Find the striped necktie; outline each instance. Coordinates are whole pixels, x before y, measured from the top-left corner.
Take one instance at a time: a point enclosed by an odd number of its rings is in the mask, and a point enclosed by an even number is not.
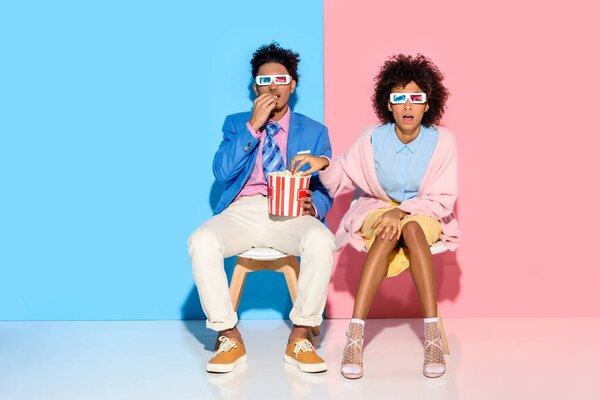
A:
[[[263,168],[266,179],[268,183],[268,173],[275,171],[281,171],[285,169],[284,161],[280,149],[275,140],[274,137],[281,129],[280,125],[274,122],[269,122],[265,129],[267,134],[264,141],[262,151]]]

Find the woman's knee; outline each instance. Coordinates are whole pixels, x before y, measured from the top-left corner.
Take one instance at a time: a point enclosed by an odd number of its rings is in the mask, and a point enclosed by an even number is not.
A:
[[[399,240],[395,238],[391,240],[388,238],[381,239],[380,237],[376,237],[373,242],[368,253],[381,252],[388,254],[391,253],[393,249],[397,247]]]
[[[405,244],[408,247],[424,244],[428,244],[423,230],[421,226],[415,221],[409,221],[403,225],[402,230],[402,236]]]

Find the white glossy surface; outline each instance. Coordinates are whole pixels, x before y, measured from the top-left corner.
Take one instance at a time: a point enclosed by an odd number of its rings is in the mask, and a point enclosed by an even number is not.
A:
[[[288,254],[284,253],[272,248],[262,247],[256,247],[248,250],[242,253],[238,254],[238,257],[242,257],[251,259],[268,261],[275,260],[288,256]]]
[[[442,241],[443,240],[438,240],[438,241],[431,245],[430,248],[432,255],[435,255],[443,253],[447,251],[448,250],[447,248]]]
[[[322,328],[323,336],[319,352],[329,363],[329,371],[321,374],[305,374],[283,363],[283,351],[289,329],[287,321],[241,321],[240,325],[248,350],[248,363],[231,374],[207,374],[204,369],[216,336],[199,321],[73,322],[0,322],[0,399],[221,399],[354,399],[600,399],[600,384],[595,374],[600,356],[600,319],[574,319],[444,319],[451,354],[448,358],[448,372],[442,378],[429,379],[422,376],[421,320],[368,320],[366,329],[365,376],[357,381],[346,380],[338,373],[347,320],[327,320]]]

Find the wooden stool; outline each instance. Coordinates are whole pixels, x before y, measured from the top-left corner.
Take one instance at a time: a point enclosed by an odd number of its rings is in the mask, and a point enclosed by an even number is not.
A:
[[[234,310],[237,311],[239,304],[247,273],[263,270],[269,270],[283,273],[292,302],[293,304],[296,299],[298,287],[299,265],[296,256],[291,256],[287,254],[271,248],[252,248],[238,255],[230,284],[230,296]],[[317,337],[320,333],[319,326],[314,327],[310,327],[310,332]]]

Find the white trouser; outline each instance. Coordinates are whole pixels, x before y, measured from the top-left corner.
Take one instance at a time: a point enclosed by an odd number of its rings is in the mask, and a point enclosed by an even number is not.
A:
[[[267,197],[258,195],[249,197],[243,197],[233,203],[221,213],[210,218],[191,235],[188,242],[188,250],[191,258],[194,278],[200,297],[202,308],[207,317],[207,328],[220,331],[234,327],[238,320],[230,299],[227,277],[224,268],[224,258],[236,255],[254,247],[271,247],[291,255],[301,256],[297,297],[289,316],[294,324],[306,326],[317,326],[321,324],[332,269],[335,244],[334,236],[324,224],[312,216],[290,217],[278,217],[269,215]]]

